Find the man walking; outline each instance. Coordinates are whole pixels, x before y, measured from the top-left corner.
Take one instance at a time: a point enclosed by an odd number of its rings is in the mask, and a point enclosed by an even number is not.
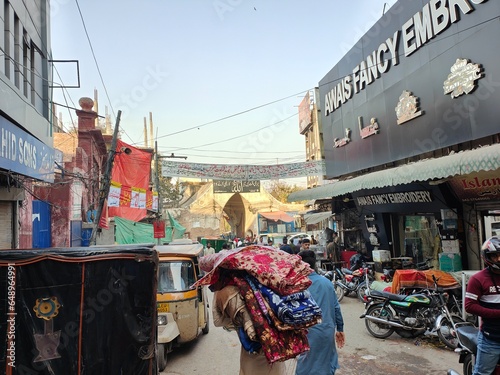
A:
[[[335,342],[339,348],[343,348],[345,341],[345,336],[343,330],[344,324],[340,306],[332,283],[326,278],[320,275],[315,272],[316,259],[315,252],[311,250],[303,250],[299,254],[304,262],[308,263],[314,272],[309,275],[312,285],[308,288],[313,298],[322,310],[322,322],[309,328],[307,336],[311,350],[303,354],[298,357],[296,371],[296,375],[334,375],[338,366],[338,357]]]
[[[476,362],[474,368],[473,375],[489,375],[493,373],[500,358],[500,238],[496,237],[492,237],[483,244],[481,251],[481,255],[484,261],[486,268],[475,274],[469,279],[465,299],[465,308],[468,313],[482,317],[482,322],[478,336],[478,340]]]

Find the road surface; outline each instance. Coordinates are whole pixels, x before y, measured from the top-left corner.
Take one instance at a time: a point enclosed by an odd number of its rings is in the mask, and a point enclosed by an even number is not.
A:
[[[458,355],[440,343],[437,336],[429,335],[413,339],[404,339],[395,334],[384,340],[374,338],[366,330],[364,320],[359,318],[363,311],[363,304],[353,297],[345,297],[341,303],[345,323],[346,343],[345,347],[339,350],[339,359],[341,367],[335,375],[358,375],[362,374],[385,375],[444,375],[449,367],[461,371],[461,366],[458,362]],[[235,332],[228,332],[212,325],[208,334],[202,336],[194,342],[176,350],[169,355],[167,367],[162,375],[237,375],[239,371],[239,357],[240,345]],[[287,375],[294,374],[294,360],[287,361]]]

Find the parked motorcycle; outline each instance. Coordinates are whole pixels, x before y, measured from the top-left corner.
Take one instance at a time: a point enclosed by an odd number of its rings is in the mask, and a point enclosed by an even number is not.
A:
[[[437,334],[442,343],[450,348],[455,349],[458,343],[455,331],[455,324],[464,320],[460,317],[451,314],[447,306],[448,293],[438,286],[437,280],[433,275],[434,290],[423,290],[419,293],[407,295],[370,290],[367,299],[365,312],[360,318],[365,318],[365,325],[369,333],[374,337],[383,339],[387,338],[394,332],[405,338],[416,337],[429,331]]]
[[[342,272],[339,267],[334,267],[334,269],[326,272],[324,276],[330,280],[334,286],[335,291],[338,301],[340,302],[343,298],[345,294],[344,289],[338,282],[338,281],[343,279],[344,277],[343,273]]]
[[[470,322],[456,323],[456,333],[458,341],[458,346],[455,351],[459,353],[459,363],[463,363],[463,375],[472,375],[475,362],[475,357],[477,353],[477,342],[478,328]],[[496,368],[496,369],[492,375],[500,375],[500,362]],[[460,375],[455,371],[451,369],[446,373],[449,375]]]
[[[333,271],[331,271],[331,280],[336,279],[336,284],[343,290],[343,294],[346,296],[352,293],[357,295],[360,301],[364,302],[366,291],[371,283],[375,280],[373,268],[365,264],[361,268],[351,271],[348,269],[335,267]]]

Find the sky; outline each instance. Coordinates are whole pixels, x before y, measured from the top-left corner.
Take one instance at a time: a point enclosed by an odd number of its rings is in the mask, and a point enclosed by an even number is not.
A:
[[[54,102],[76,108],[80,97],[93,97],[96,88],[99,98],[99,115],[104,116],[106,107],[115,125],[117,112],[121,111],[120,127],[122,141],[138,147],[145,146],[144,117],[149,131],[149,114],[152,114],[154,136],[161,154],[187,157],[187,162],[196,163],[271,165],[305,161],[305,137],[299,133],[298,106],[307,91],[317,86],[319,82],[395,1],[363,0],[137,0],[51,0],[51,47],[53,60],[78,60],[80,88],[54,88]],[[75,63],[55,63],[54,85],[75,86],[79,82]],[[61,114],[65,128],[70,129],[76,117],[74,110],[59,106],[56,112]],[[302,184],[298,179],[293,184]]]

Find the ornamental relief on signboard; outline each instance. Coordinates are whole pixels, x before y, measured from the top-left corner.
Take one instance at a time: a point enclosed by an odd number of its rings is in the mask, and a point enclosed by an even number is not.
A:
[[[417,117],[422,115],[424,112],[420,110],[419,105],[419,98],[415,96],[408,90],[404,90],[400,97],[399,96],[399,101],[395,109],[397,117],[397,124],[400,125]]]
[[[370,122],[371,123],[366,126],[364,126],[363,122],[363,118],[362,116],[358,116],[358,124],[361,138],[366,138],[372,135],[378,134],[380,131],[380,129],[376,118],[371,118]]]
[[[334,141],[334,148],[337,148],[342,147],[348,144],[351,140],[350,136],[351,132],[351,130],[350,128],[346,128],[345,131],[345,136],[342,138],[335,138]]]
[[[461,59],[459,58],[451,68],[451,72],[443,83],[444,94],[451,94],[452,99],[464,94],[468,94],[474,90],[477,86],[476,81],[485,75],[481,73],[482,68],[480,64],[473,64],[467,59]]]

